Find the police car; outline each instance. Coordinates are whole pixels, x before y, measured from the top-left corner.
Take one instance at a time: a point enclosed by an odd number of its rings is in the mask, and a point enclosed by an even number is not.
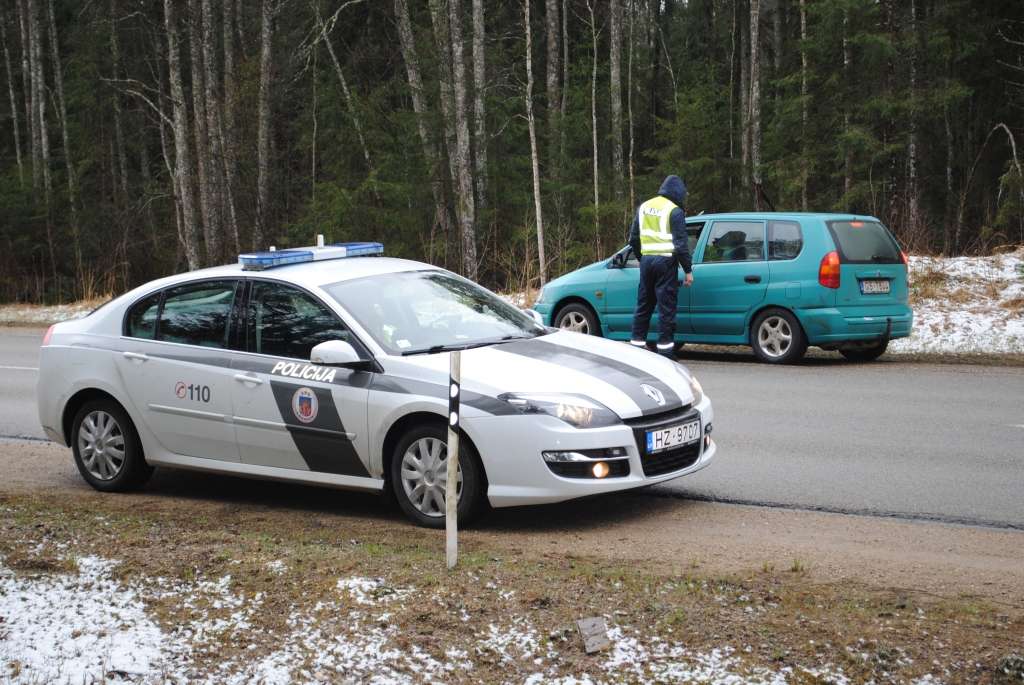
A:
[[[534,313],[519,310],[486,289],[451,272],[418,262],[383,257],[380,243],[325,245],[241,255],[238,263],[155,280],[113,300],[83,319],[52,325],[42,344],[38,390],[39,415],[47,436],[70,447],[83,478],[98,491],[122,491],[143,485],[155,465],[359,490],[392,492],[406,514],[422,526],[443,526],[450,352],[462,349],[461,436],[458,513],[463,521],[491,507],[545,503],[651,485],[703,469],[714,457],[711,402],[686,367],[642,349],[599,338],[542,326]]]

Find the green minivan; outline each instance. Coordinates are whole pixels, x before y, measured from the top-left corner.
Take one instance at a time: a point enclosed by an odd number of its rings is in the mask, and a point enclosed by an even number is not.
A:
[[[687,230],[693,261],[693,285],[679,289],[675,342],[723,345],[750,345],[758,359],[771,363],[797,362],[811,345],[838,351],[852,361],[870,361],[884,354],[890,340],[910,336],[913,314],[908,302],[908,260],[889,230],[875,217],[844,214],[796,213],[725,213],[687,217]],[[630,336],[639,278],[639,262],[628,245],[609,257],[547,283],[533,307],[550,326],[626,341]],[[656,337],[658,314],[654,314],[650,340]]]

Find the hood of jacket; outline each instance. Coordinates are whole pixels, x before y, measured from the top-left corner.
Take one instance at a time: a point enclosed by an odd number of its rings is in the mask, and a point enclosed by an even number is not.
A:
[[[683,180],[678,175],[669,175],[664,180],[659,190],[658,194],[670,200],[678,206],[682,208],[685,204],[687,193],[687,189]]]

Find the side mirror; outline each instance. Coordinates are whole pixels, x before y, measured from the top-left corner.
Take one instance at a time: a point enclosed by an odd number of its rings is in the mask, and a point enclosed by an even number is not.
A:
[[[320,365],[343,367],[361,370],[367,370],[372,366],[371,361],[360,359],[356,351],[350,343],[340,340],[331,340],[319,344],[312,348],[309,362]]]
[[[522,311],[533,319],[534,322],[541,326],[545,326],[544,322],[543,317],[540,313],[533,309],[524,309]]]

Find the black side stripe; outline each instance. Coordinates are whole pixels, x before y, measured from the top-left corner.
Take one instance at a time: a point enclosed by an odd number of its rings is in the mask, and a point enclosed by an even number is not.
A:
[[[349,439],[330,391],[322,388],[272,380],[270,384],[278,410],[301,456],[311,471],[363,477],[370,475],[361,461]],[[307,387],[314,392],[318,405],[317,415],[309,424],[298,421],[292,406],[294,394],[302,387]]]
[[[664,382],[643,370],[608,357],[546,341],[541,338],[502,344],[493,348],[497,351],[510,353],[555,364],[602,379],[627,395],[641,410],[644,415],[666,412],[682,407],[682,402],[678,395]],[[641,384],[647,384],[660,391],[664,397],[665,403],[661,405],[642,391]]]
[[[382,375],[376,375],[372,381],[371,389],[382,392],[436,397],[447,402],[448,394],[448,386],[441,384],[404,378],[398,379]],[[461,392],[461,404],[471,407],[492,415],[513,415],[519,413],[509,404],[496,398],[466,390],[462,387]]]

